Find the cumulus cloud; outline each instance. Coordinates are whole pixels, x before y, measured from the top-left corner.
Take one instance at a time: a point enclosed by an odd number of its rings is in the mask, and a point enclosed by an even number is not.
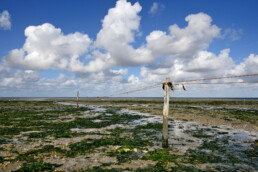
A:
[[[169,26],[169,33],[161,31],[154,31],[149,34],[146,39],[147,43],[147,47],[152,53],[154,57],[157,57],[171,55],[179,55],[183,58],[189,58],[198,52],[198,51],[206,49],[214,38],[218,37],[220,34],[220,29],[215,25],[211,24],[212,20],[211,17],[204,13],[194,14],[188,15],[185,19],[189,24],[184,28],[179,28],[176,24]]]
[[[153,15],[157,13],[159,10],[163,10],[165,8],[164,4],[161,4],[157,2],[153,2],[153,3],[149,11],[149,13]]]
[[[101,70],[117,65],[124,66],[131,66],[139,63],[140,59],[138,54],[142,52],[137,51],[129,44],[134,42],[135,34],[139,31],[140,19],[141,19],[138,14],[142,8],[138,2],[133,5],[125,0],[121,0],[117,2],[114,8],[109,9],[108,13],[102,21],[102,28],[97,35],[97,38],[94,44],[95,48],[102,49],[106,52],[102,54],[100,51],[96,50],[93,55],[93,58],[95,58],[95,61],[90,62],[88,66],[89,70],[93,70],[93,68]]]
[[[9,12],[5,10],[1,13],[0,14],[0,28],[7,30],[11,29],[11,24],[10,17],[11,19]]]
[[[142,79],[149,83],[159,82],[163,81],[165,77],[169,76],[175,81],[187,79],[203,78],[207,77],[222,76],[229,74],[231,70],[235,67],[235,63],[229,55],[230,50],[228,49],[223,50],[217,55],[208,51],[200,51],[193,57],[188,61],[183,61],[177,58],[170,62],[170,66],[159,65],[148,67],[141,67],[141,75]]]
[[[25,36],[27,37],[25,43],[21,49],[15,49],[9,52],[8,55],[3,58],[4,63],[12,67],[33,70],[39,70],[60,69],[68,71],[80,71],[84,68],[83,63],[78,58],[86,53],[91,43],[91,41],[88,35],[77,32],[68,35],[64,35],[59,28],[55,28],[52,24],[47,23],[37,26],[30,26],[25,29]]]
[[[41,78],[37,73],[38,72],[30,71],[11,71],[10,69],[6,68],[4,70],[2,69],[0,77],[0,83],[1,89],[10,88],[26,88],[29,86],[35,86],[39,82]]]
[[[239,75],[250,74],[257,73],[258,71],[258,67],[257,69],[258,63],[258,55],[252,54],[250,54],[249,57],[245,58],[239,65],[234,66],[234,67],[229,73],[233,75]]]
[[[103,28],[98,34],[95,46],[104,49],[106,53],[103,53],[97,50],[93,53],[94,60],[87,65],[87,70],[95,72],[116,66],[139,66],[143,64],[152,64],[156,63],[156,60],[165,56],[177,56],[183,59],[190,59],[198,52],[207,48],[212,40],[220,35],[220,29],[215,25],[211,25],[212,19],[207,14],[201,13],[190,15],[185,18],[188,24],[185,28],[180,28],[176,25],[170,26],[168,35],[166,32],[157,30],[150,33],[146,38],[146,44],[135,49],[129,44],[134,41],[135,33],[139,28],[140,17],[138,15],[141,9],[138,3],[133,5],[125,1],[118,1],[115,8],[110,9],[103,21]],[[124,12],[127,15],[116,15]]]
[[[120,42],[129,43],[134,41],[134,31],[137,31],[139,26],[140,18],[138,14],[141,10],[142,9],[138,2],[133,5],[125,0],[119,0],[121,1],[117,1],[116,6],[113,8],[109,9],[108,13],[105,17],[102,22],[102,28],[98,34],[97,36],[96,45],[101,46],[105,48],[107,48],[107,50],[111,49],[109,46],[110,40],[119,40]]]
[[[215,73],[218,75],[219,75],[223,74],[234,66],[234,62],[230,56],[229,58],[229,54],[230,50],[228,49],[224,49],[226,50],[222,50],[218,56],[210,52],[206,51],[202,51],[198,52],[198,53],[194,59],[187,63],[186,70],[188,72],[207,73]]]

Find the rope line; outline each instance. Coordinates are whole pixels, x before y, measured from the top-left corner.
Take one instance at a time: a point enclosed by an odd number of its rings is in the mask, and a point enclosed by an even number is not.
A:
[[[221,79],[230,78],[245,77],[254,76],[258,76],[258,74],[250,74],[248,75],[244,75],[230,76],[220,77],[210,78],[206,78],[191,80],[177,81],[176,82],[176,83],[181,82],[188,82],[197,81],[208,80]]]
[[[243,83],[258,83],[258,81],[250,81],[248,82],[224,82],[210,83],[186,83],[183,85],[188,85],[201,84],[230,84]],[[179,84],[174,84],[177,85],[181,85]]]
[[[132,93],[146,90],[155,88],[160,87],[162,83],[158,83],[160,84],[157,84],[150,86],[142,88],[135,90],[133,90],[129,91],[116,94],[115,94],[108,96],[103,96],[106,97],[111,97],[119,95],[128,94]]]
[[[248,74],[250,75],[245,75],[229,76],[221,77],[209,78],[205,78],[190,80],[178,81],[174,82],[174,85],[189,85],[206,84],[230,84],[247,83],[258,83],[258,81],[254,81],[240,82],[225,82],[209,83],[191,83],[192,81],[196,81],[213,80],[217,79],[234,78],[243,77],[258,76],[258,74]],[[106,97],[112,97],[114,96],[128,94],[137,92],[151,89],[156,88],[162,86],[163,83],[160,83],[153,85],[146,87],[145,87],[138,89],[125,92],[114,94],[107,96],[103,96]],[[185,83],[185,82],[189,82],[190,83]]]

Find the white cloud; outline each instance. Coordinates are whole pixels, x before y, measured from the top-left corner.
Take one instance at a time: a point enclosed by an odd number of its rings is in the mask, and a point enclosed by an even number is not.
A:
[[[38,72],[20,71],[12,71],[8,68],[3,68],[2,71],[0,70],[2,74],[0,76],[0,83],[1,89],[2,89],[9,88],[7,89],[14,88],[25,88],[37,85],[41,78],[37,73]]]
[[[81,73],[81,76],[79,73],[75,76],[69,77],[61,73],[58,77],[51,79],[41,76],[39,72],[28,70],[12,70],[0,64],[0,88],[1,96],[47,96],[73,96],[73,92],[76,90],[80,90],[89,95],[84,96],[90,96],[108,94],[107,90],[108,91],[113,90],[111,91],[116,92],[118,88],[122,89],[122,85],[120,83],[121,79],[126,75],[128,71],[127,69],[111,70],[102,71],[97,73],[91,73],[87,74]],[[74,95],[77,93],[75,91]]]
[[[208,77],[221,76],[228,75],[234,66],[235,68],[235,63],[229,55],[230,49],[222,50],[218,56],[210,52],[206,51],[199,51],[197,54],[187,61],[181,60],[178,57],[171,61],[169,66],[159,65],[149,67],[141,67],[141,74],[142,80],[149,83],[162,82],[165,77],[171,77],[173,81],[177,81],[187,79],[203,78]]]
[[[157,13],[159,10],[163,10],[165,8],[164,4],[161,4],[157,2],[153,2],[153,3],[149,11],[149,13],[153,15]]]
[[[234,62],[230,56],[229,58],[229,54],[230,50],[228,49],[224,49],[226,50],[222,50],[218,56],[218,57],[214,54],[210,52],[206,51],[202,51],[198,52],[197,56],[191,61],[186,65],[186,70],[187,72],[206,73],[215,73],[218,75],[225,74],[225,71],[227,71],[233,67],[234,66]]]
[[[118,70],[110,70],[111,73],[118,75],[122,75],[123,76],[127,74],[128,73],[128,69],[120,69]]]
[[[233,29],[227,28],[229,29],[225,29],[223,34],[222,35],[223,38],[227,38],[231,40],[231,41],[235,41],[240,39],[243,33],[243,30],[241,29]]]
[[[154,14],[158,11],[158,7],[160,5],[156,2],[153,2],[152,6],[151,7],[149,12],[152,14]]]
[[[96,45],[99,46],[109,49],[109,44],[111,40],[119,40],[119,42],[129,43],[134,41],[134,32],[138,30],[140,19],[141,18],[137,15],[141,10],[142,9],[138,2],[133,5],[125,0],[119,0],[121,1],[117,1],[116,6],[113,8],[109,9],[108,13],[104,18],[102,22],[102,28],[98,34],[97,36]]]
[[[12,67],[34,70],[40,70],[59,69],[69,71],[81,71],[84,67],[82,62],[78,58],[82,55],[86,53],[91,43],[91,41],[88,36],[88,35],[77,32],[68,35],[64,35],[59,28],[55,28],[52,24],[47,23],[37,26],[30,26],[25,29],[25,36],[27,37],[25,43],[21,49],[15,49],[9,52],[9,54],[3,58],[4,63]]]
[[[116,63],[114,59],[112,58],[111,57],[110,53],[101,53],[100,51],[96,50],[92,53],[94,60],[92,60],[87,64],[86,69],[87,72],[99,72],[108,68],[111,68],[116,65]]]
[[[161,31],[155,31],[151,32],[149,36],[146,37],[147,43],[147,47],[152,53],[154,57],[157,57],[171,55],[179,55],[183,58],[190,58],[198,52],[198,51],[206,49],[212,41],[212,40],[220,35],[220,29],[215,25],[211,24],[212,20],[211,17],[206,14],[202,13],[194,14],[189,15],[184,19],[189,23],[186,27],[181,29],[175,24],[169,27],[169,35],[165,32]]]
[[[258,55],[250,54],[249,57],[245,58],[242,63],[239,63],[241,64],[235,66],[229,73],[232,75],[236,75],[253,74],[258,73]]]
[[[0,14],[0,28],[7,30],[11,29],[11,24],[10,17],[11,19],[9,12],[5,10],[1,13]]]
[[[140,80],[139,79],[139,78],[132,74],[132,75],[129,76],[128,81],[130,83],[134,85],[138,85]]]
[[[94,61],[90,62],[88,66],[88,70],[91,71],[94,69],[98,69],[98,71],[117,65],[126,66],[134,65],[138,62],[137,53],[134,49],[130,44],[130,43],[134,42],[135,34],[139,31],[140,17],[138,14],[142,8],[138,3],[133,4],[133,5],[125,0],[119,0],[114,8],[109,9],[108,14],[104,18],[102,22],[102,28],[97,35],[97,38],[94,45],[96,49],[97,48],[103,49],[107,53],[102,53],[97,50],[93,55]]]
[[[108,14],[103,21],[103,27],[98,34],[97,39],[94,46],[104,48],[105,54],[98,51],[93,52],[93,57],[95,60],[91,61],[87,66],[88,71],[95,72],[116,66],[138,66],[144,64],[154,64],[157,58],[158,59],[165,56],[177,56],[183,59],[190,59],[198,52],[207,48],[212,40],[220,35],[220,29],[215,25],[211,25],[212,19],[207,14],[201,13],[190,15],[185,18],[189,25],[184,28],[180,28],[176,25],[169,26],[169,34],[162,31],[152,31],[146,38],[146,43],[147,44],[135,49],[129,44],[134,41],[135,33],[139,28],[140,17],[138,15],[141,8],[137,3],[133,5],[125,1],[118,1],[116,7],[109,10]],[[117,14],[123,13],[127,14],[126,16]],[[116,29],[117,26],[120,29]]]

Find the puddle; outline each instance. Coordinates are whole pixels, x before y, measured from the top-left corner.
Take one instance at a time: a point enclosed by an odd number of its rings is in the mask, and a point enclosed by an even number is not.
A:
[[[228,141],[239,147],[244,150],[249,148],[250,146],[249,142],[254,142],[258,137],[258,132],[250,132],[242,130],[234,129],[229,126],[220,126],[213,128],[213,125],[200,125],[196,122],[183,121],[173,120],[171,117],[168,122],[169,126],[169,143],[170,147],[176,148],[182,153],[186,152],[190,148],[194,149],[198,147],[202,144],[204,139],[201,137],[202,135],[208,138],[212,137],[214,139],[220,139],[224,137],[228,137]],[[162,124],[162,116],[156,116],[145,113],[136,112],[131,110],[125,109],[121,109],[115,113],[130,115],[139,115],[143,118],[135,120],[127,125],[123,124],[117,124],[109,125],[101,130],[105,130],[118,128],[131,129],[137,126],[142,125],[153,124],[158,123]],[[93,105],[79,105],[82,107],[86,107],[92,109],[91,112],[98,114],[98,116],[104,115],[108,116],[112,116],[112,114],[106,113],[108,114],[102,113],[107,111],[107,109],[101,106]],[[88,132],[99,131],[95,129],[77,129],[77,131],[84,132]],[[161,132],[154,135],[159,138],[162,138],[162,134]],[[65,105],[76,105],[71,103],[58,103]],[[160,143],[156,141],[156,145],[158,145],[162,148]],[[94,122],[101,122],[101,120],[97,120]],[[203,107],[206,108],[214,108],[212,107]],[[198,139],[198,133],[200,136]],[[92,114],[90,115],[97,116]]]
[[[151,105],[145,104],[135,104],[131,105],[127,105],[130,106],[134,106],[132,107],[140,106],[145,107],[149,107]]]

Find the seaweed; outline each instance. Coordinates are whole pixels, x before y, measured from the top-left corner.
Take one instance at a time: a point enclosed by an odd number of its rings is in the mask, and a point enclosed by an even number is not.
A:
[[[58,164],[54,164],[41,162],[35,162],[31,163],[24,163],[20,169],[13,171],[16,172],[25,172],[32,171],[30,172],[43,171],[54,171],[56,167],[60,167],[62,165]]]
[[[211,141],[204,140],[204,141],[201,146],[200,148],[203,149],[208,149],[213,151],[217,151],[221,152],[225,151],[225,148],[224,147],[219,145],[219,141],[220,140],[216,139]]]
[[[167,169],[163,163],[159,162],[157,163],[155,164],[157,165],[147,168],[143,169],[139,168],[135,171],[137,172],[164,172],[171,171]]]
[[[57,153],[64,154],[68,151],[62,149],[58,147],[54,147],[53,145],[45,145],[44,147],[40,149],[30,150],[23,154],[19,154],[16,158],[16,160],[31,162],[36,162],[35,157],[41,154],[46,153],[56,152]]]
[[[161,131],[163,127],[163,124],[161,123],[149,123],[146,125],[139,125],[135,127],[135,130],[146,129],[151,129]]]
[[[71,157],[73,157],[77,155],[78,154],[84,154],[90,152],[94,152],[95,149],[103,146],[107,146],[111,145],[116,146],[123,146],[129,148],[140,148],[146,146],[151,145],[151,143],[145,140],[143,140],[140,138],[126,138],[110,137],[112,138],[93,139],[85,139],[79,142],[68,145],[71,150],[66,153],[66,156]]]
[[[149,156],[147,156],[143,157],[143,160],[150,160],[157,161],[161,163],[174,162],[176,162],[176,160],[178,157],[179,156],[170,154],[168,150],[156,150],[152,152],[149,152]]]
[[[4,157],[0,156],[0,163],[3,163],[4,161]]]
[[[94,168],[89,168],[80,170],[77,172],[120,172],[123,170],[113,169],[115,168],[109,169],[104,169],[100,167],[92,167]]]

